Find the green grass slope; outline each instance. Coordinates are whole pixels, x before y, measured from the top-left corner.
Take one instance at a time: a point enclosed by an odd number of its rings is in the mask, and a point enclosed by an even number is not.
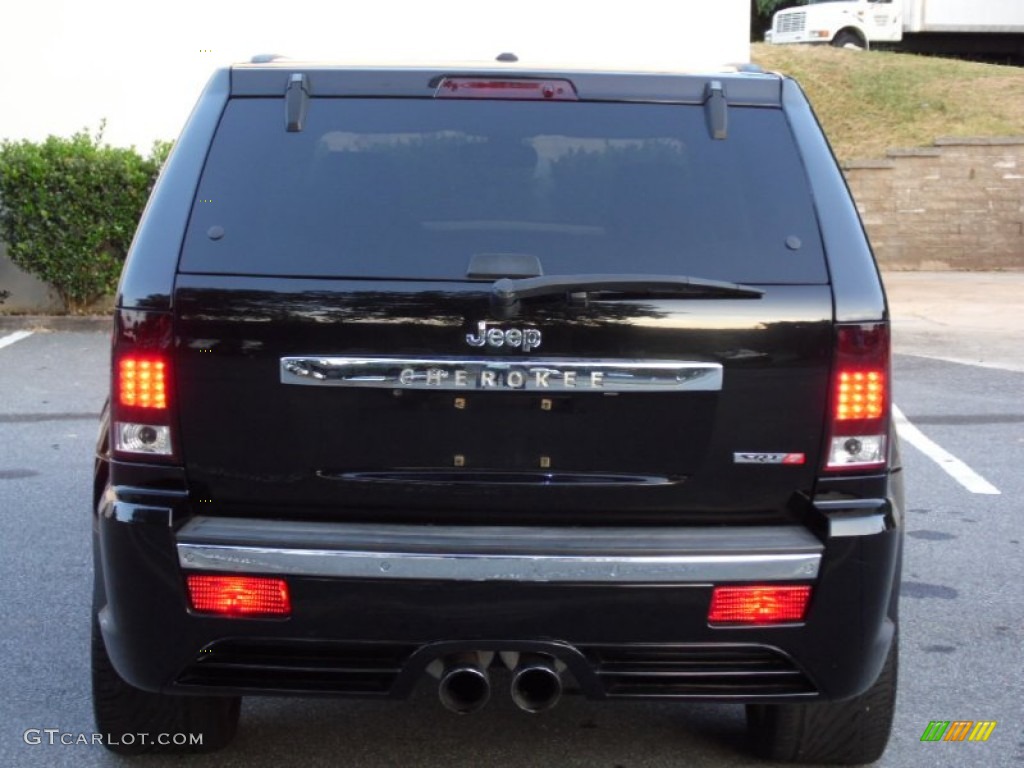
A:
[[[995,65],[877,51],[864,52],[820,46],[772,46],[757,43],[752,48],[752,60],[765,69],[795,77],[806,90],[840,161],[884,156],[886,149],[928,146],[938,137],[971,137],[1024,136],[1024,68]]]

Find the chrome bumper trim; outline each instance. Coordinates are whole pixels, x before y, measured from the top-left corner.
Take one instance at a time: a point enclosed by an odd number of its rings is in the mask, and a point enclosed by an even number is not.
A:
[[[835,538],[858,537],[871,536],[883,533],[890,528],[884,515],[877,515],[842,517],[834,517],[829,519],[829,538]]]
[[[280,359],[280,379],[282,384],[349,387],[454,391],[525,391],[545,393],[560,392],[627,392],[720,391],[722,387],[722,366],[717,363],[671,361],[515,358],[410,357],[406,358],[289,356]]]
[[[895,527],[891,503],[884,499],[861,499],[863,500],[815,501],[815,508],[826,516],[829,538],[839,538],[871,536],[880,534]]]
[[[711,583],[810,580],[818,575],[823,546],[811,533],[800,527],[742,529],[726,535],[719,529],[533,529],[521,528],[291,523],[283,521],[195,518],[178,533],[177,551],[181,568],[192,570],[359,579],[435,580],[467,582],[498,581],[553,583],[646,583],[692,585]]]

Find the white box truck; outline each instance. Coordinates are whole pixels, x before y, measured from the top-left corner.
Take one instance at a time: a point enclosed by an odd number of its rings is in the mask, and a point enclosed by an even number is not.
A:
[[[948,53],[980,53],[1024,56],[1024,0],[809,0],[808,4],[781,10],[774,15],[772,28],[765,39],[772,44],[813,43],[863,48],[882,47],[921,52]]]

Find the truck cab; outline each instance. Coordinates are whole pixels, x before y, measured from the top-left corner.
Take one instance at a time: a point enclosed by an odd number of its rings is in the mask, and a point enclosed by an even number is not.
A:
[[[773,44],[785,44],[806,43],[829,44],[839,47],[851,46],[865,49],[878,42],[896,42],[902,38],[903,6],[901,0],[812,0],[806,5],[782,10],[775,14],[768,41]]]

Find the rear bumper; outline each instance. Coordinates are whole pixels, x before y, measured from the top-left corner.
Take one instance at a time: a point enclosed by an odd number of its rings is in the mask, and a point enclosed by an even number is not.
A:
[[[570,584],[647,584],[676,585],[769,581],[813,580],[818,574],[824,545],[804,527],[796,526],[724,528],[559,528],[438,526],[307,523],[274,520],[198,517],[188,522],[176,535],[176,548],[181,569],[347,579],[359,579]]]
[[[464,650],[540,652],[559,657],[588,696],[750,701],[777,701],[849,697],[866,689],[877,676],[893,635],[893,596],[902,535],[889,500],[819,504],[820,529],[817,535],[800,526],[651,529],[491,528],[357,525],[195,517],[176,529],[188,503],[184,494],[136,495],[123,488],[101,500],[97,523],[100,623],[109,653],[121,676],[140,688],[182,693],[258,693],[405,696],[432,660]],[[224,619],[189,611],[183,580],[186,571],[249,573],[284,576],[289,581],[294,613],[286,620]],[[766,627],[710,627],[705,619],[715,583],[795,582],[815,585],[806,622]]]

